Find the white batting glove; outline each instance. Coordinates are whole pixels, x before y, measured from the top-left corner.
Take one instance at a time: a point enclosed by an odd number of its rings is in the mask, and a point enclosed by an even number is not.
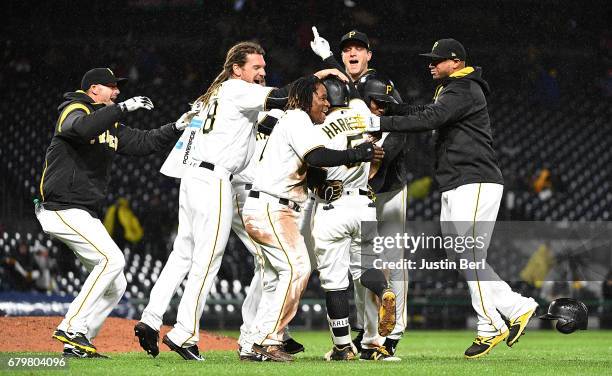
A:
[[[376,132],[380,131],[380,117],[379,117],[375,115],[371,115],[367,120],[366,118],[366,127],[365,131],[368,132]]]
[[[314,40],[309,43],[313,52],[324,60],[331,56],[332,54],[328,41],[324,38],[319,36],[317,29],[314,25],[312,29],[314,37]]]
[[[131,112],[143,108],[149,110],[154,108],[152,101],[147,97],[142,96],[138,96],[129,99],[125,101],[118,104],[123,112]]]
[[[184,113],[175,123],[175,127],[178,131],[182,131],[187,128],[193,118],[193,117],[197,115],[199,111],[197,110],[191,110],[189,111]]]

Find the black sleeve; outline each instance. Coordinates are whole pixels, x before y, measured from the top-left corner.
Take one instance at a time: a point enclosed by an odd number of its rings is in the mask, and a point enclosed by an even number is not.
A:
[[[334,68],[345,74],[350,80],[350,75],[346,71],[344,66],[339,63],[335,57],[333,55],[323,60],[325,67],[332,69]],[[356,99],[362,99],[356,87],[356,84],[352,80],[348,83],[349,89],[349,100]]]
[[[339,70],[348,76],[348,74],[345,70],[345,67],[338,62],[336,58],[332,55],[327,58],[323,60],[324,64],[326,68],[334,68]]]
[[[268,95],[264,104],[264,111],[272,109],[284,109],[288,101],[288,96],[289,90],[292,84],[291,83],[281,88],[274,88]]]
[[[78,107],[67,114],[62,113],[61,117],[65,116],[64,120],[57,125],[56,134],[60,137],[83,143],[89,142],[91,139],[108,130],[117,122],[121,119],[123,114],[118,105],[110,105],[88,114],[82,109]]]
[[[148,130],[142,130],[136,129],[120,124],[117,132],[118,142],[118,146],[117,153],[125,155],[132,155],[139,156],[151,154],[171,145],[177,141],[181,133],[177,131],[174,123],[169,123],[156,129]]]
[[[422,109],[412,108],[413,113],[403,116],[383,116],[380,120],[380,127],[381,131],[416,132],[432,130],[437,129],[446,124],[455,121],[460,118],[468,112],[472,105],[472,100],[463,95],[456,90],[449,88],[449,90],[443,92],[437,99],[435,103],[423,106]]]
[[[393,104],[395,103],[389,103],[387,109],[387,115],[399,115],[397,116],[410,115],[416,113],[425,109],[425,105],[417,105],[405,103]]]
[[[354,163],[354,159],[351,149],[345,150],[337,150],[320,147],[309,151],[304,157],[304,159],[309,165],[317,167],[331,167]]]
[[[272,131],[279,119],[273,116],[267,115],[262,119],[262,120],[257,123],[257,130],[261,133],[268,136],[272,133]]]

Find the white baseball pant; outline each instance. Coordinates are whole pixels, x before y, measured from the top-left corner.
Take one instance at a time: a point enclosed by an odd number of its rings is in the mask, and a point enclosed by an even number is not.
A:
[[[127,282],[123,273],[125,262],[123,253],[114,242],[99,219],[93,217],[86,211],[79,209],[72,209],[53,211],[47,210],[41,205],[36,210],[36,215],[42,227],[44,232],[63,242],[74,252],[81,262],[90,273],[84,282],[79,293],[70,305],[68,310],[58,329],[67,332],[76,332],[85,334],[90,340],[96,337],[104,321],[120,300],[127,286]]]
[[[199,324],[205,303],[220,266],[231,228],[232,218],[232,190],[229,172],[217,166],[214,171],[202,167],[190,168],[182,178],[179,197],[179,225],[174,247],[180,254],[191,255],[191,264],[184,292],[178,307],[177,321],[172,330],[167,334],[172,342],[182,347],[189,347],[199,342]]]
[[[240,336],[238,342],[242,347],[247,346],[246,342],[250,333],[262,295],[264,281],[265,265],[265,259],[260,247],[247,233],[242,215],[242,211],[249,191],[245,189],[245,184],[233,184],[233,206],[232,229],[242,242],[252,256],[254,261],[254,274],[243,302],[241,311],[243,322],[240,328]],[[273,274],[270,278],[272,283],[276,279]]]
[[[362,232],[362,221],[376,222],[376,209],[369,206],[371,201],[367,196],[359,195],[359,190],[354,190],[344,194],[332,203],[333,208],[325,209],[326,201],[317,200],[313,222],[312,232],[315,244],[315,254],[322,288],[327,291],[343,290],[349,288],[349,272],[354,280],[359,279],[364,270],[363,265],[373,264],[362,258],[369,256],[362,252],[362,242],[372,242],[377,233],[374,227],[369,233]]]
[[[254,323],[250,343],[256,343],[262,345],[278,345],[282,343],[286,327],[296,314],[301,296],[306,287],[311,270],[308,253],[304,240],[299,230],[300,213],[278,202],[278,199],[259,191],[261,197],[257,198],[248,197],[244,207],[243,215],[248,234],[261,246],[265,257],[279,278],[275,287],[265,283],[262,296]]]
[[[379,234],[392,234],[405,231],[407,200],[407,186],[400,190],[376,194],[376,215],[379,222]],[[377,331],[378,309],[377,299],[373,293],[362,285],[359,281],[355,281],[355,300],[357,315],[357,326],[364,329],[364,334],[362,345],[366,348],[372,348],[384,344],[384,338],[379,336]],[[390,271],[388,276],[390,283],[390,287],[396,295],[396,326],[388,337],[392,339],[401,339],[407,324],[408,271],[396,269]],[[401,257],[401,250],[386,250],[387,258],[397,260]]]
[[[463,185],[451,190],[443,192],[441,198],[441,213],[440,218],[443,235],[447,235],[450,228],[455,233],[463,234],[466,230],[472,232],[472,236],[482,236],[487,240],[481,255],[486,258],[486,252],[491,238],[503,192],[503,185],[491,183],[476,183]],[[499,278],[488,264],[487,280],[481,280],[477,271],[475,277],[467,281],[470,292],[473,307],[477,314],[478,321],[477,325],[478,335],[489,336],[500,334],[508,329],[500,313],[510,319],[514,319],[538,305],[533,299],[524,297],[512,291],[508,284]]]
[[[305,244],[308,251],[311,267],[311,271],[316,270],[316,258],[314,252],[314,239],[312,233],[312,224],[314,215],[315,201],[315,197],[310,194],[308,200],[304,204],[302,208],[301,213],[299,224],[300,232],[304,238]]]

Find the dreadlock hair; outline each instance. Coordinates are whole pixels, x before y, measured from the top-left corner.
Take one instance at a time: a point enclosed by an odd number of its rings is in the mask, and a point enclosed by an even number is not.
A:
[[[228,50],[225,61],[223,65],[223,69],[217,76],[204,94],[197,98],[196,103],[206,104],[221,85],[224,82],[231,78],[233,71],[233,65],[236,64],[241,67],[245,65],[247,59],[247,55],[252,54],[257,54],[264,55],[265,53],[264,49],[257,43],[247,41],[238,43]]]
[[[285,110],[296,109],[300,109],[309,114],[312,106],[313,95],[316,91],[318,85],[323,84],[319,78],[313,75],[302,77],[293,82],[288,93],[288,101]]]

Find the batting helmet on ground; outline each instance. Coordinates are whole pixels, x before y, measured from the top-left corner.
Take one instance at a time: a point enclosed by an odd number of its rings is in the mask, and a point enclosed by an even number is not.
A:
[[[560,333],[569,334],[579,329],[586,330],[588,321],[588,310],[584,303],[574,299],[568,298],[560,298],[551,302],[547,314],[540,316],[540,319],[547,320],[557,320],[556,328]]]

